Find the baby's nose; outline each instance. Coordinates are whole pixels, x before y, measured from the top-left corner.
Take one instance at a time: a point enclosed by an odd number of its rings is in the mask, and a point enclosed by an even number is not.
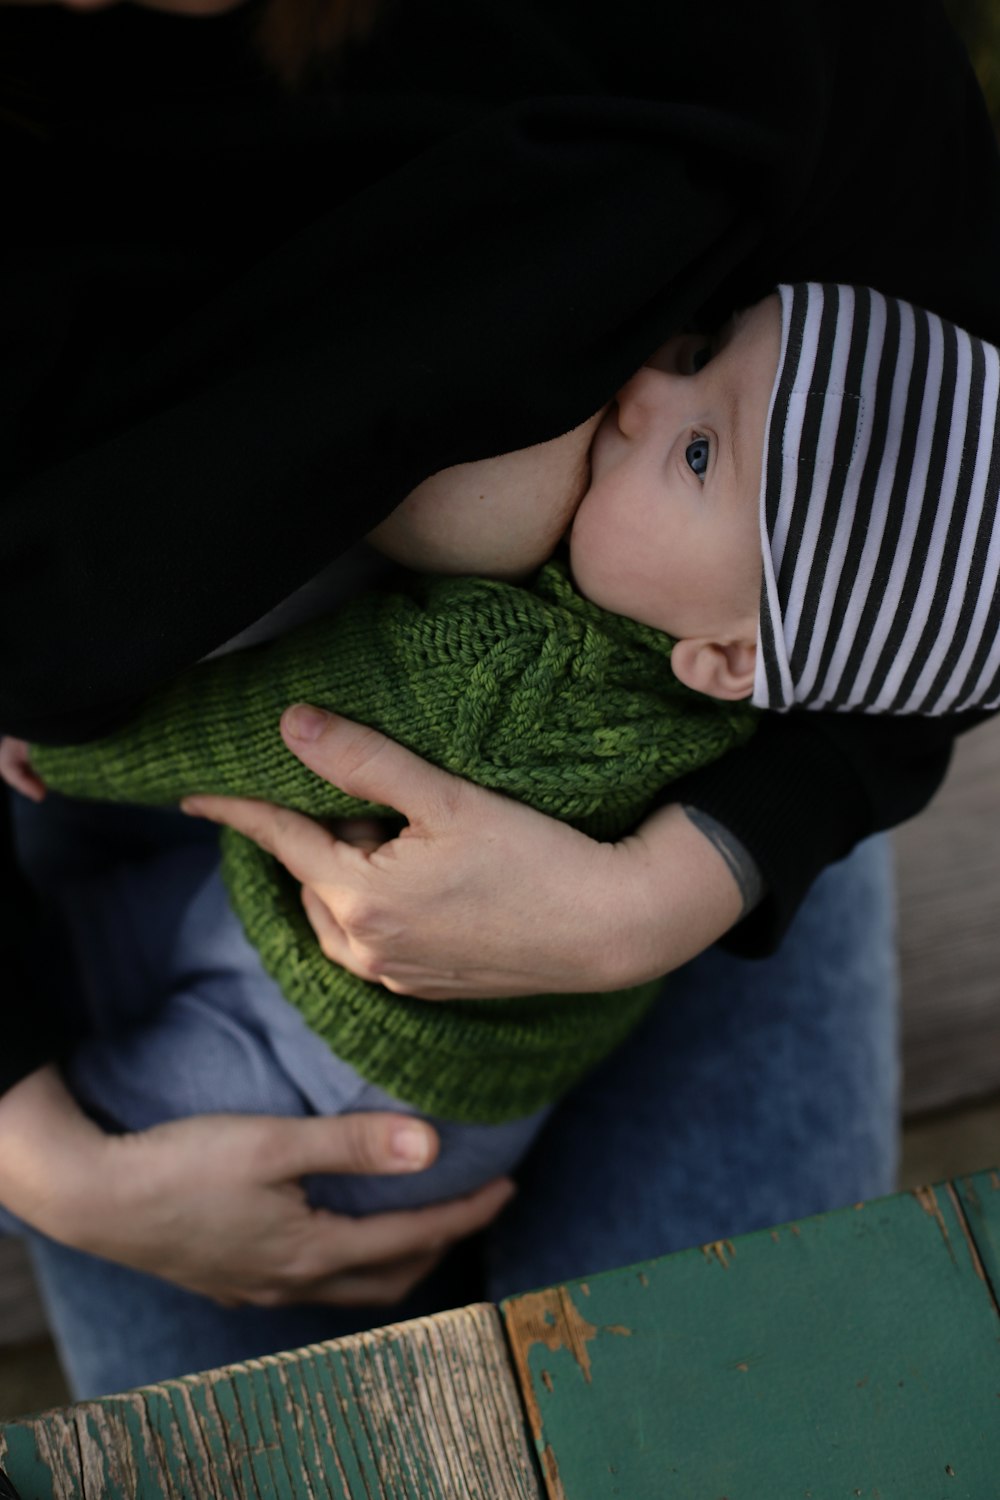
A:
[[[619,428],[624,435],[639,438],[651,424],[661,424],[667,412],[679,377],[644,365],[621,389],[617,395]]]

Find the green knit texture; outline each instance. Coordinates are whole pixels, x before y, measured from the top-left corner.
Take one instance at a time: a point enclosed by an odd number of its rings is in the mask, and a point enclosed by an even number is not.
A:
[[[677,681],[669,665],[672,641],[660,632],[600,609],[576,594],[561,563],[547,563],[526,588],[477,578],[414,577],[406,592],[364,594],[338,612],[265,644],[199,664],[151,697],[130,725],[82,747],[31,747],[31,761],[48,786],[71,797],[168,806],[193,793],[255,797],[325,820],[392,811],[348,796],[311,773],[285,748],[277,723],[287,705],[302,700],[373,726],[449,772],[513,797],[601,839],[617,839],[633,827],[662,786],[745,741],[758,719],[755,709],[698,696]],[[360,979],[324,958],[302,909],[297,884],[276,860],[238,833],[222,829],[222,868],[230,899],[265,968],[315,1032],[365,1078],[427,1113],[467,1122],[494,1123],[526,1114],[560,1097],[629,1033],[652,1003],[657,983],[611,994],[563,994],[494,1001],[421,1002]]]

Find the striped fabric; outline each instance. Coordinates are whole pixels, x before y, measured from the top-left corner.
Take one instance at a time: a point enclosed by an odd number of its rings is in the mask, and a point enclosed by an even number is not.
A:
[[[865,288],[810,283],[779,287],[782,311],[781,355],[768,418],[760,499],[763,576],[754,703],[774,710],[800,706],[831,711],[933,715],[1000,706],[1000,528],[996,525],[1000,478],[1000,352],[933,314]]]

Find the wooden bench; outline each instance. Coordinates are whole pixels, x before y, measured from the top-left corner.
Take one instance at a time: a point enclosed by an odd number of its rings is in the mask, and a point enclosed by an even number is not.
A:
[[[994,1288],[1000,1285],[1000,1173],[993,1171],[515,1297],[501,1307],[477,1306],[0,1425],[0,1462],[26,1500],[292,1500],[541,1500],[727,1500],[761,1500],[770,1496],[986,1500],[1000,1492],[1000,1321]]]

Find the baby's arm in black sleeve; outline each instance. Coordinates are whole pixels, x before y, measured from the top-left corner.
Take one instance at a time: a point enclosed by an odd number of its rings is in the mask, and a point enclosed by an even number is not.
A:
[[[729,949],[747,956],[763,956],[775,950],[807,890],[825,866],[845,857],[861,839],[907,820],[927,805],[946,775],[954,737],[984,719],[982,714],[935,719],[825,714],[803,711],[766,716],[753,740],[718,763],[696,771],[670,788],[670,801],[680,801],[697,827],[708,817],[728,832],[732,856],[742,868],[752,891],[753,871],[745,856],[757,867],[763,895],[725,940]]]

